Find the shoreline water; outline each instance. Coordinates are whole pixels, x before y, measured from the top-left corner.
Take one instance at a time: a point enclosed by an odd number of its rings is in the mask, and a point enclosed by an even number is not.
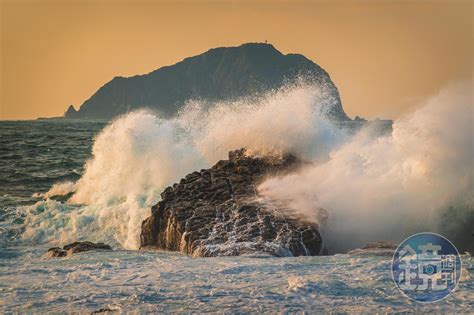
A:
[[[456,292],[442,302],[420,305],[401,296],[391,278],[390,269],[391,257],[376,255],[357,256],[344,254],[326,256],[274,258],[262,257],[219,257],[208,259],[195,259],[176,253],[126,250],[115,233],[120,232],[129,235],[123,222],[141,222],[141,216],[127,217],[129,209],[142,209],[149,216],[151,206],[156,204],[161,189],[150,190],[149,198],[130,199],[134,203],[126,204],[119,198],[107,200],[103,203],[74,204],[43,197],[55,184],[67,182],[75,183],[84,176],[85,161],[102,152],[93,152],[93,142],[99,134],[114,137],[102,138],[101,143],[114,154],[104,155],[104,161],[130,154],[132,159],[144,153],[151,158],[156,158],[156,151],[146,152],[148,142],[135,141],[142,139],[155,140],[155,118],[148,116],[148,120],[141,120],[142,116],[137,116],[136,124],[111,127],[122,132],[116,135],[103,133],[105,122],[77,121],[73,124],[63,121],[0,122],[0,159],[3,163],[0,167],[0,311],[5,312],[74,312],[91,312],[103,309],[128,311],[193,312],[239,311],[246,312],[281,310],[285,312],[338,310],[344,312],[468,312],[474,308],[474,271],[470,261],[465,263],[462,280]],[[85,252],[62,259],[45,259],[44,254],[49,247],[65,244],[75,240],[104,241],[117,250],[110,252]],[[104,187],[93,182],[92,189],[120,187],[127,184],[117,177]],[[147,159],[138,159],[137,165],[146,165]],[[133,190],[133,186],[125,186],[123,191]],[[126,158],[121,165],[131,165]],[[132,168],[132,176],[137,170]],[[175,151],[183,154],[188,151]]]
[[[457,290],[444,301],[430,304],[419,304],[403,297],[392,281],[390,271],[391,258],[376,256],[353,256],[342,254],[328,256],[273,258],[252,256],[201,258],[191,258],[177,253],[136,251],[88,252],[76,254],[67,258],[46,259],[42,257],[41,246],[33,249],[34,253],[27,250],[17,259],[2,259],[0,266],[0,295],[3,303],[0,307],[2,311],[23,312],[32,310],[42,312],[91,312],[105,308],[126,312],[136,311],[173,312],[267,312],[277,309],[284,312],[321,311],[336,309],[341,312],[436,312],[471,312],[473,305],[473,267],[466,260],[463,278]]]

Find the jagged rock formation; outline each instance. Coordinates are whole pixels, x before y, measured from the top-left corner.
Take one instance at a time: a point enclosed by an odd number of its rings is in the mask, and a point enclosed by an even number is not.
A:
[[[76,110],[73,105],[70,105],[64,114],[64,117],[72,119],[76,118],[80,118],[80,116]]]
[[[277,89],[286,83],[302,77],[316,85],[320,86],[326,95],[328,105],[327,114],[332,118],[343,121],[350,120],[343,110],[337,88],[331,80],[327,72],[310,60],[299,54],[283,54],[270,44],[256,43],[249,43],[236,47],[226,47],[212,49],[200,55],[188,58],[174,65],[163,67],[147,74],[130,77],[116,77],[101,87],[98,91],[82,104],[77,112],[70,106],[65,114],[65,118],[109,119],[122,113],[140,108],[150,108],[168,117],[175,115],[189,99],[199,99],[209,101],[215,101],[235,99],[243,96],[248,97],[273,89]]]
[[[94,250],[113,250],[109,245],[102,243],[95,243],[84,241],[86,242],[76,242],[66,245],[62,249],[59,247],[54,247],[49,249],[46,254],[49,258],[56,257],[65,257],[76,253]]]
[[[300,162],[290,154],[282,159],[247,157],[245,149],[229,152],[229,160],[220,161],[210,169],[206,169],[189,174],[178,183],[165,189],[161,195],[162,200],[152,208],[152,215],[142,223],[141,242],[142,247],[152,246],[161,250],[179,251],[195,257],[226,256],[242,255],[248,253],[265,253],[276,256],[318,255],[321,248],[321,239],[317,225],[286,216],[283,212],[259,202],[255,186],[267,175],[287,172],[298,166]]]

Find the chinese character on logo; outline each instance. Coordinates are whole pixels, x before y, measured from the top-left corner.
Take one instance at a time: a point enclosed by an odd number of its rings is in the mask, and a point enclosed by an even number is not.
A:
[[[420,233],[413,236],[402,242],[395,253],[392,265],[392,271],[394,280],[400,290],[406,295],[414,300],[426,302],[435,301],[446,297],[455,287],[460,278],[461,266],[461,261],[456,248],[445,238],[436,234],[430,233]]]

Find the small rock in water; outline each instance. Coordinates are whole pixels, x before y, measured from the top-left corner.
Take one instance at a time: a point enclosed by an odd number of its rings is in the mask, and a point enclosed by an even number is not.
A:
[[[397,245],[391,242],[379,241],[380,242],[369,243],[361,249],[386,249],[395,250],[397,249]]]
[[[76,242],[66,245],[61,249],[60,247],[56,247],[50,248],[47,252],[47,257],[64,257],[76,253],[94,250],[113,250],[109,245],[102,243],[94,243],[85,241],[83,242]]]
[[[117,310],[108,308],[102,308],[98,310],[92,312],[91,314],[97,314],[106,313],[113,312],[117,312]]]
[[[47,256],[50,257],[63,257],[67,256],[67,251],[62,249],[63,248],[57,247],[52,247],[54,248],[50,248],[47,252]]]
[[[391,242],[379,241],[380,242],[369,243],[362,248],[360,248],[354,249],[348,252],[349,255],[368,255],[385,256],[389,256],[393,255],[395,250],[397,249],[397,245]]]

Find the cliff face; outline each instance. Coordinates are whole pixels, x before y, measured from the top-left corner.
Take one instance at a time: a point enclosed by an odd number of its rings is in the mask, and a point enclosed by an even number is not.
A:
[[[195,257],[232,256],[250,253],[265,253],[276,256],[318,255],[320,251],[322,241],[316,224],[304,222],[284,215],[281,209],[272,209],[257,201],[256,185],[267,175],[287,172],[298,166],[299,162],[292,155],[279,160],[268,158],[259,158],[247,157],[244,150],[229,152],[229,160],[220,161],[211,168],[189,174],[178,183],[164,190],[161,201],[151,209],[153,214],[142,223],[141,247],[151,246],[161,250],[179,251]]]
[[[140,108],[151,108],[168,117],[175,115],[188,99],[202,99],[210,101],[234,99],[243,96],[249,96],[272,89],[278,88],[284,84],[302,76],[325,89],[331,100],[332,105],[327,110],[328,114],[333,118],[344,121],[349,120],[342,107],[337,89],[326,72],[320,67],[302,55],[296,54],[283,55],[270,44],[261,44],[255,43],[233,47],[212,49],[200,55],[188,58],[174,65],[161,68],[150,73],[127,78],[117,77],[103,86],[83,104],[76,113],[68,111],[65,115],[66,118],[88,118],[109,119],[121,113]]]

